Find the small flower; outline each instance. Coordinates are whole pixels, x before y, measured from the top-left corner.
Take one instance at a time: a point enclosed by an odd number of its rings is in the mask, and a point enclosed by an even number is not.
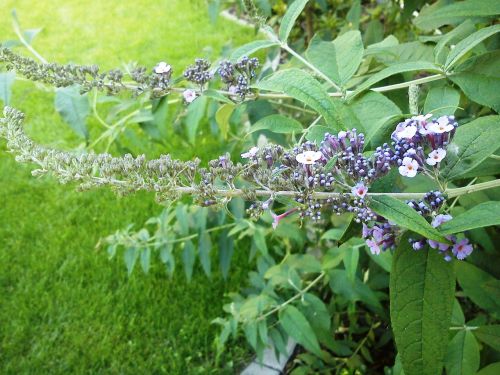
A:
[[[197,95],[195,91],[190,89],[186,89],[183,93],[183,96],[186,103],[192,103],[197,97]]]
[[[157,64],[154,69],[154,72],[158,74],[163,74],[170,73],[172,68],[171,67],[170,65],[165,62],[161,62]]]
[[[404,157],[401,166],[399,166],[399,171],[401,175],[408,177],[415,177],[419,166],[417,161],[409,157]]]
[[[272,227],[275,229],[278,227],[280,221],[286,217],[292,214],[298,210],[298,208],[293,208],[279,215],[276,215],[274,212],[270,211],[270,213],[273,219]]]
[[[435,121],[429,125],[428,129],[433,132],[439,134],[452,131],[455,127],[453,125],[449,123],[449,118],[446,116],[442,116]]]
[[[452,219],[452,216],[447,214],[438,214],[433,220],[431,224],[433,227],[437,227],[446,222]]]
[[[370,236],[372,231],[371,230],[364,222],[362,225],[362,237],[365,238],[369,237]]]
[[[305,165],[309,165],[313,164],[317,161],[322,158],[322,153],[318,151],[305,151],[302,153],[297,155],[296,158],[297,162],[298,162]]]
[[[456,256],[457,259],[462,260],[471,254],[473,250],[473,248],[472,244],[470,244],[468,239],[464,238],[459,242],[454,245],[452,249],[452,253]]]
[[[379,244],[384,241],[384,230],[381,228],[377,226],[374,226],[373,228],[372,235],[374,240]]]
[[[351,192],[353,195],[362,198],[364,198],[367,193],[368,189],[364,184],[363,182],[358,182],[353,188],[352,186]]]
[[[403,139],[410,139],[414,137],[417,131],[417,127],[413,125],[408,125],[410,126],[406,126],[395,133],[396,137],[396,138],[400,140]]]
[[[241,157],[244,158],[253,158],[258,153],[259,149],[258,147],[252,147],[248,152],[244,153],[241,154]]]
[[[366,244],[369,248],[372,254],[377,255],[379,255],[381,251],[379,244],[373,240],[369,239],[367,241],[366,239]]]
[[[433,166],[442,161],[446,155],[446,150],[443,149],[443,148],[439,148],[435,150],[434,150],[431,152],[426,160],[426,163],[432,166]]]
[[[412,246],[415,251],[417,251],[423,249],[425,245],[425,240],[420,240],[412,242]]]
[[[342,139],[346,138],[347,134],[347,132],[345,131],[340,131],[338,134],[338,138],[341,139]]]
[[[429,246],[434,249],[439,249],[440,251],[444,251],[448,249],[449,247],[449,245],[444,243],[442,243],[432,240],[429,239],[428,242]]]

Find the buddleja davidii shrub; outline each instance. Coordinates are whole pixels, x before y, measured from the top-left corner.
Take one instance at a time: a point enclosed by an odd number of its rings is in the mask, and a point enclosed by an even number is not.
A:
[[[406,374],[439,373],[445,360],[447,369],[456,367],[456,357],[473,356],[477,366],[477,345],[462,345],[464,339],[473,344],[476,336],[493,346],[486,336],[496,328],[485,326],[474,327],[479,333],[474,337],[469,326],[453,326],[459,332],[447,346],[455,288],[453,267],[459,268],[458,281],[468,297],[495,316],[496,301],[485,294],[478,284],[494,290],[497,285],[490,275],[471,265],[455,265],[474,250],[469,238],[461,233],[498,224],[498,202],[486,202],[465,212],[470,206],[462,202],[467,194],[499,186],[498,179],[476,183],[475,177],[496,175],[499,170],[483,168],[484,161],[492,156],[499,145],[494,141],[499,116],[485,116],[472,121],[451,116],[458,106],[461,93],[450,85],[434,86],[428,91],[421,116],[417,114],[422,106],[414,86],[458,77],[482,57],[488,62],[490,52],[468,59],[473,47],[498,31],[495,25],[472,33],[447,53],[445,59],[390,64],[361,83],[353,83],[357,71],[367,60],[360,33],[355,31],[343,34],[332,43],[319,42],[310,46],[304,57],[288,46],[286,40],[293,24],[306,2],[297,0],[284,17],[277,35],[267,28],[269,40],[256,41],[235,51],[234,56],[250,54],[262,48],[281,47],[306,69],[293,68],[280,70],[256,83],[250,90],[262,99],[296,99],[320,115],[304,130],[297,121],[278,114],[261,118],[254,127],[284,134],[302,133],[297,146],[290,148],[274,145],[251,148],[240,155],[245,162],[235,162],[226,154],[202,167],[196,162],[179,162],[166,156],[148,161],[143,157],[99,155],[77,155],[55,151],[36,145],[24,135],[21,126],[22,115],[13,109],[6,109],[1,132],[8,140],[8,147],[20,155],[19,160],[34,162],[41,167],[36,173],[54,172],[62,181],[78,180],[84,183],[83,187],[110,185],[124,193],[143,189],[157,192],[161,201],[178,198],[182,194],[194,195],[201,205],[223,205],[236,195],[250,202],[249,215],[257,218],[265,212],[273,221],[266,227],[250,232],[261,255],[257,261],[257,272],[251,274],[251,287],[246,295],[237,295],[226,308],[231,318],[216,320],[223,327],[219,347],[241,326],[249,342],[260,356],[270,339],[282,354],[290,336],[316,357],[315,366],[358,367],[371,356],[365,344],[375,351],[377,338],[391,339],[379,328],[387,324],[387,277],[382,270],[390,271],[390,318],[401,362]],[[254,234],[280,229],[285,218],[320,222],[338,214],[345,218],[338,229],[326,232],[318,242],[311,236],[305,252],[288,251],[278,262],[279,250],[270,254],[262,237]],[[211,76],[205,61],[199,59],[185,74],[197,87],[194,94],[183,90],[185,101],[194,106]],[[250,99],[246,85],[227,66],[221,72],[227,88],[210,95]],[[151,245],[145,232],[117,234],[110,242],[126,247],[126,257],[132,265],[137,253],[131,251],[127,236],[147,247]],[[363,91],[396,74],[429,71],[436,74],[376,88],[367,94]],[[410,115],[405,116],[399,106],[382,94],[410,86]],[[189,230],[201,228],[188,225],[179,238],[184,244],[185,263],[193,264],[194,243],[189,244]],[[470,99],[495,109],[495,100],[459,86]],[[396,191],[404,183],[417,178],[427,194]],[[153,74],[170,74],[168,64],[159,63]],[[455,312],[454,324],[461,321],[459,306]],[[324,63],[334,57],[333,67]],[[453,40],[444,35],[444,45]],[[443,44],[434,47],[442,52]],[[491,113],[485,106],[483,114]]]

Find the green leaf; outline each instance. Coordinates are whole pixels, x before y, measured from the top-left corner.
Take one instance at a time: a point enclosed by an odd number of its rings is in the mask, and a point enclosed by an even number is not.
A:
[[[185,124],[187,128],[186,130],[189,142],[192,144],[195,144],[196,134],[199,126],[205,115],[206,106],[208,102],[208,98],[202,95],[189,104],[187,108],[187,114],[185,118]]]
[[[476,375],[498,375],[500,372],[500,362],[496,362],[496,363],[491,364],[482,368]]]
[[[455,268],[458,282],[467,297],[471,299],[476,305],[498,316],[500,309],[500,281],[496,279],[490,274],[467,262],[455,262]]]
[[[329,285],[333,293],[341,295],[349,301],[354,302],[360,301],[371,308],[374,311],[380,314],[383,314],[383,309],[375,293],[368,285],[364,283],[356,276],[354,280],[350,278],[345,270],[334,269],[328,273],[330,278]]]
[[[346,15],[346,20],[352,28],[357,29],[359,28],[359,26],[361,15],[361,1],[359,0],[354,0],[351,7]]]
[[[423,113],[427,114],[432,113],[434,117],[439,117],[445,115],[453,115],[457,109],[459,104],[460,98],[460,93],[452,87],[445,85],[437,87],[431,88],[428,93],[425,101]]]
[[[423,61],[434,62],[433,49],[431,46],[418,41],[414,41],[412,42],[404,43],[393,45],[383,45],[370,46],[367,50],[367,56],[374,56],[376,60],[388,66],[391,65],[415,61]],[[387,42],[391,42],[390,38]]]
[[[352,282],[354,281],[356,277],[356,273],[359,259],[359,247],[354,247],[347,251],[343,259],[344,267],[345,268],[348,279]]]
[[[252,240],[254,243],[256,247],[262,255],[267,256],[268,254],[268,248],[266,242],[265,236],[263,231],[260,227],[256,229],[252,238]]]
[[[482,161],[495,152],[499,145],[496,141],[500,124],[500,116],[486,116],[477,119],[465,125],[459,126],[451,144],[447,146],[446,165],[441,169],[441,174],[445,179],[452,180],[458,178],[481,163]]]
[[[130,276],[133,270],[139,254],[138,253],[137,249],[133,247],[129,247],[131,248],[127,248],[124,252],[124,259],[127,269],[129,277]]]
[[[229,120],[234,110],[235,106],[234,104],[224,104],[224,105],[220,107],[217,111],[215,116],[217,123],[219,126],[224,139],[227,139],[227,137],[229,130],[230,125]]]
[[[286,42],[295,22],[303,10],[308,1],[309,0],[295,0],[292,4],[288,6],[288,8],[281,21],[279,32],[279,38],[282,42]]]
[[[496,0],[483,0],[479,1],[475,0],[467,0],[436,8],[438,9],[429,9],[429,12],[422,11],[418,17],[414,20],[414,24],[420,29],[428,31],[438,28],[444,25],[455,24],[465,19],[473,17],[485,17],[494,16],[500,13],[500,3]]]
[[[393,255],[390,251],[386,251],[382,252],[379,254],[374,254],[369,250],[367,246],[365,246],[365,248],[366,252],[371,259],[378,265],[383,269],[388,272],[390,272],[391,271]]]
[[[147,247],[143,249],[142,250],[140,256],[140,261],[143,272],[146,274],[149,272],[150,266],[151,252],[151,248]]]
[[[173,247],[172,243],[166,243],[165,245],[160,248],[160,258],[162,262],[166,265],[166,270],[169,275],[172,276],[175,269],[175,259],[172,253]]]
[[[86,124],[86,119],[90,112],[90,107],[87,95],[81,95],[79,86],[74,85],[69,87],[61,88],[56,88],[55,101],[55,108],[56,110],[67,124],[74,130],[76,134],[83,138],[87,139],[89,136]]]
[[[268,130],[275,133],[287,134],[296,133],[301,133],[303,130],[302,124],[296,120],[292,118],[287,117],[277,114],[267,116],[261,119],[251,127],[250,131],[251,133],[256,131],[263,130]]]
[[[498,88],[500,84],[500,71],[498,68],[498,62],[500,58],[500,51],[492,51],[492,52],[483,54],[477,57],[468,60],[460,66],[460,71],[450,76],[450,79],[460,87],[467,97],[473,101],[491,108],[500,113],[500,97],[498,94]]]
[[[259,82],[256,87],[259,89],[282,92],[306,104],[322,115],[329,126],[335,127],[339,130],[345,129],[347,124],[345,124],[339,109],[340,104],[338,104],[331,99],[322,85],[312,76],[308,73],[299,69],[294,68],[279,71],[267,78]]]
[[[182,257],[184,268],[185,274],[188,281],[191,281],[194,265],[196,252],[193,244],[190,240],[186,242],[185,241]]]
[[[472,33],[476,31],[474,24],[469,18],[449,32],[442,36],[438,43],[436,45],[434,49],[435,62],[439,64],[444,64],[449,50],[446,46],[451,44],[455,44],[466,37]]]
[[[424,61],[417,61],[413,62],[407,62],[399,64],[392,65],[373,75],[367,80],[358,86],[354,92],[349,95],[349,99],[353,98],[372,86],[376,83],[384,79],[396,74],[415,71],[427,71],[437,73],[441,73],[439,66],[433,63]]]
[[[482,29],[472,34],[458,43],[451,51],[447,58],[445,65],[445,70],[448,70],[452,67],[466,54],[470,51],[478,44],[487,38],[495,34],[496,33],[500,32],[500,24],[490,26]],[[500,2],[496,1],[499,10],[500,12]]]
[[[465,324],[465,317],[459,302],[456,298],[454,301],[451,320],[451,325],[454,326],[464,326]]]
[[[0,73],[0,100],[3,101],[4,106],[6,106],[10,105],[10,101],[12,92],[12,86],[15,80],[15,73],[11,71],[7,72],[4,72]]]
[[[346,32],[337,38],[332,42],[327,42],[315,39],[313,39],[306,52],[306,56],[309,61],[332,80],[343,87],[356,72],[362,60],[364,49],[360,32],[356,30]]]
[[[247,340],[250,344],[254,350],[257,350],[257,339],[258,341],[257,332],[257,322],[253,321],[247,323],[243,325],[243,329]]]
[[[325,304],[322,300],[315,295],[310,293],[304,294],[301,307],[311,323],[312,327],[318,336],[319,331],[325,331],[328,333],[331,327],[331,317]]]
[[[177,204],[175,212],[176,222],[179,232],[182,236],[186,236],[189,232],[189,221],[188,214],[186,208],[186,206],[182,204]]]
[[[281,325],[288,335],[294,339],[307,350],[321,357],[322,353],[316,336],[313,331],[311,326],[302,313],[297,308],[292,305],[288,305],[279,311],[279,320]]]
[[[228,237],[228,230],[224,230],[219,237],[219,242],[218,240],[219,248],[219,262],[221,271],[224,278],[226,280],[229,270],[232,256],[234,252],[234,241],[232,237]]]
[[[209,234],[205,230],[199,237],[199,246],[198,246],[200,262],[204,271],[207,276],[210,276],[211,272],[211,259],[210,254],[212,247],[211,239]]]
[[[489,325],[485,326],[481,326],[477,329],[473,331],[474,335],[481,341],[485,343],[494,349],[500,352],[500,325]]]
[[[488,202],[484,202],[457,216],[451,220],[443,224],[439,228],[440,232],[444,234],[450,234],[462,232],[476,228],[491,226],[496,225],[500,225],[500,202],[496,201],[492,201]]]
[[[391,322],[399,355],[406,375],[433,374],[437,375],[441,374],[448,341],[448,333],[451,317],[455,288],[455,279],[452,264],[444,260],[442,255],[432,249],[425,249],[418,251],[414,251],[408,241],[408,235],[404,235],[395,252],[390,277],[390,303]]]
[[[203,91],[203,96],[205,96],[214,100],[217,101],[229,104],[233,104],[233,102],[225,96],[217,91],[213,89],[207,89]]]
[[[267,40],[256,40],[239,47],[233,51],[230,58],[232,61],[236,61],[245,56],[249,56],[261,49],[267,48],[278,45],[280,44],[275,41]]]
[[[380,93],[374,92],[368,92],[352,102],[351,107],[356,116],[360,122],[365,136],[365,142],[368,143],[371,139],[375,140],[382,137],[388,129],[388,125],[393,125],[393,122],[402,116],[402,112],[396,104]]]
[[[445,360],[445,367],[448,375],[474,375],[479,368],[480,360],[479,346],[473,334],[468,330],[459,330],[450,342],[448,346],[448,351]]]
[[[408,229],[432,240],[444,243],[448,243],[448,241],[420,215],[415,210],[411,208],[405,203],[393,197],[381,195],[372,197],[372,201],[369,207],[376,213],[404,228]]]

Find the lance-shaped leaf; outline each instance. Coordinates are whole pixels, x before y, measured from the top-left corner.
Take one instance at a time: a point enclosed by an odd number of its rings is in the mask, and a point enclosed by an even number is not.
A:
[[[494,363],[489,365],[482,368],[476,375],[496,375],[500,373],[500,362],[496,362]]]
[[[245,56],[249,56],[254,53],[262,49],[267,48],[278,45],[278,42],[270,40],[257,40],[246,44],[234,50],[231,56],[231,61],[235,61]]]
[[[382,144],[383,142],[381,138],[394,128],[395,122],[402,116],[402,112],[397,105],[382,94],[377,92],[368,92],[354,100],[351,105],[352,109],[362,126],[365,137],[365,143],[372,141],[373,144],[380,140]]]
[[[458,233],[477,228],[496,225],[500,225],[500,202],[496,201],[488,201],[480,204],[461,214],[449,221],[443,224],[439,228],[441,233],[446,234]]]
[[[279,32],[279,39],[284,42],[286,42],[295,22],[304,8],[308,1],[309,0],[295,0],[288,8],[286,12],[281,21]]]
[[[496,33],[500,32],[500,26],[499,24],[484,28],[472,34],[458,43],[452,50],[448,56],[445,65],[445,69],[447,70],[456,64],[463,56],[474,48],[478,44],[487,38],[495,34]],[[499,10],[500,12],[500,6],[498,6]]]
[[[356,30],[346,32],[337,38],[332,42],[327,42],[319,40],[313,40],[310,45],[306,53],[308,60],[332,80],[343,87],[356,72],[362,60],[364,50],[360,32]]]
[[[498,131],[500,124],[500,116],[486,116],[477,119],[469,123],[458,128],[452,142],[447,148],[446,164],[441,173],[445,179],[452,180],[461,176],[478,165],[485,159],[496,151],[499,146],[498,141]]]
[[[88,138],[89,134],[86,125],[86,119],[90,111],[90,107],[88,97],[80,94],[80,89],[77,85],[63,88],[59,88],[56,90],[55,101],[55,108],[64,120],[77,134],[83,138]]]
[[[467,97],[473,101],[491,108],[500,113],[500,97],[497,90],[500,84],[500,71],[498,68],[498,61],[500,58],[500,51],[496,50],[476,57],[468,60],[460,66],[460,71],[450,76],[450,79],[459,86]]]
[[[306,104],[322,115],[328,125],[336,128],[339,130],[346,128],[345,120],[344,116],[346,111],[341,104],[333,101],[320,83],[312,76],[308,73],[299,69],[293,68],[280,71],[261,81],[256,86],[258,89],[282,92]]]
[[[424,8],[418,17],[414,20],[414,24],[419,28],[423,30],[432,30],[448,24],[455,24],[472,17],[491,17],[500,14],[500,3],[496,0],[483,0],[479,1],[475,0],[466,0],[443,6],[439,5],[430,7],[427,9]]]
[[[481,341],[485,343],[490,346],[497,351],[500,351],[500,325],[489,325],[487,326],[481,326],[477,329],[473,331],[474,335]]]
[[[12,92],[12,84],[14,83],[15,79],[15,73],[10,71],[11,72],[4,72],[0,73],[0,100],[4,102],[2,103],[6,106],[10,105],[10,101]]]
[[[452,264],[444,260],[442,255],[432,249],[425,249],[418,251],[414,251],[408,241],[408,236],[403,237],[394,255],[390,277],[390,306],[391,322],[399,355],[406,375],[438,375],[442,373],[443,361],[447,349],[448,337],[455,287],[455,280]]]
[[[318,341],[310,324],[301,312],[297,308],[292,305],[288,305],[279,312],[279,322],[288,335],[295,339],[296,341],[306,349],[319,356],[322,355]]]
[[[480,307],[492,313],[493,315],[498,317],[500,314],[500,281],[488,273],[475,266],[468,262],[455,262],[455,268],[458,282],[467,297]]]
[[[388,196],[382,195],[372,197],[370,208],[375,212],[390,221],[395,223],[400,226],[422,235],[427,238],[439,242],[448,243],[448,241],[420,215],[406,204],[395,198]]]
[[[415,71],[425,71],[437,73],[441,73],[441,70],[439,66],[430,62],[422,61],[415,61],[392,65],[373,75],[367,80],[358,86],[354,92],[349,95],[349,100],[353,98],[376,83],[384,79],[396,74]]]
[[[445,366],[448,374],[452,375],[455,374],[460,375],[475,374],[479,367],[480,361],[480,353],[478,344],[473,334],[468,330],[460,330],[449,343],[448,350],[445,360]]]
[[[460,99],[460,93],[452,87],[444,85],[446,86],[435,87],[431,88],[428,93],[425,101],[424,108],[424,114],[432,113],[433,117],[437,117],[445,115],[450,115],[454,114],[458,107]]]
[[[251,127],[250,132],[254,132],[260,130],[268,130],[275,133],[291,134],[292,133],[301,133],[303,130],[302,124],[296,120],[292,118],[287,117],[277,114],[267,116],[261,119]]]
[[[194,266],[196,257],[196,254],[195,249],[193,243],[189,240],[184,244],[184,248],[182,253],[182,257],[184,268],[185,274],[188,281],[191,281]]]

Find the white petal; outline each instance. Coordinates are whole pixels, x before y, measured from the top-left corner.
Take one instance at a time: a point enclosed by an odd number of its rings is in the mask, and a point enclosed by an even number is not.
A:
[[[404,176],[407,176],[408,172],[407,168],[406,167],[402,165],[402,166],[399,167],[398,170],[399,168],[399,173]]]

